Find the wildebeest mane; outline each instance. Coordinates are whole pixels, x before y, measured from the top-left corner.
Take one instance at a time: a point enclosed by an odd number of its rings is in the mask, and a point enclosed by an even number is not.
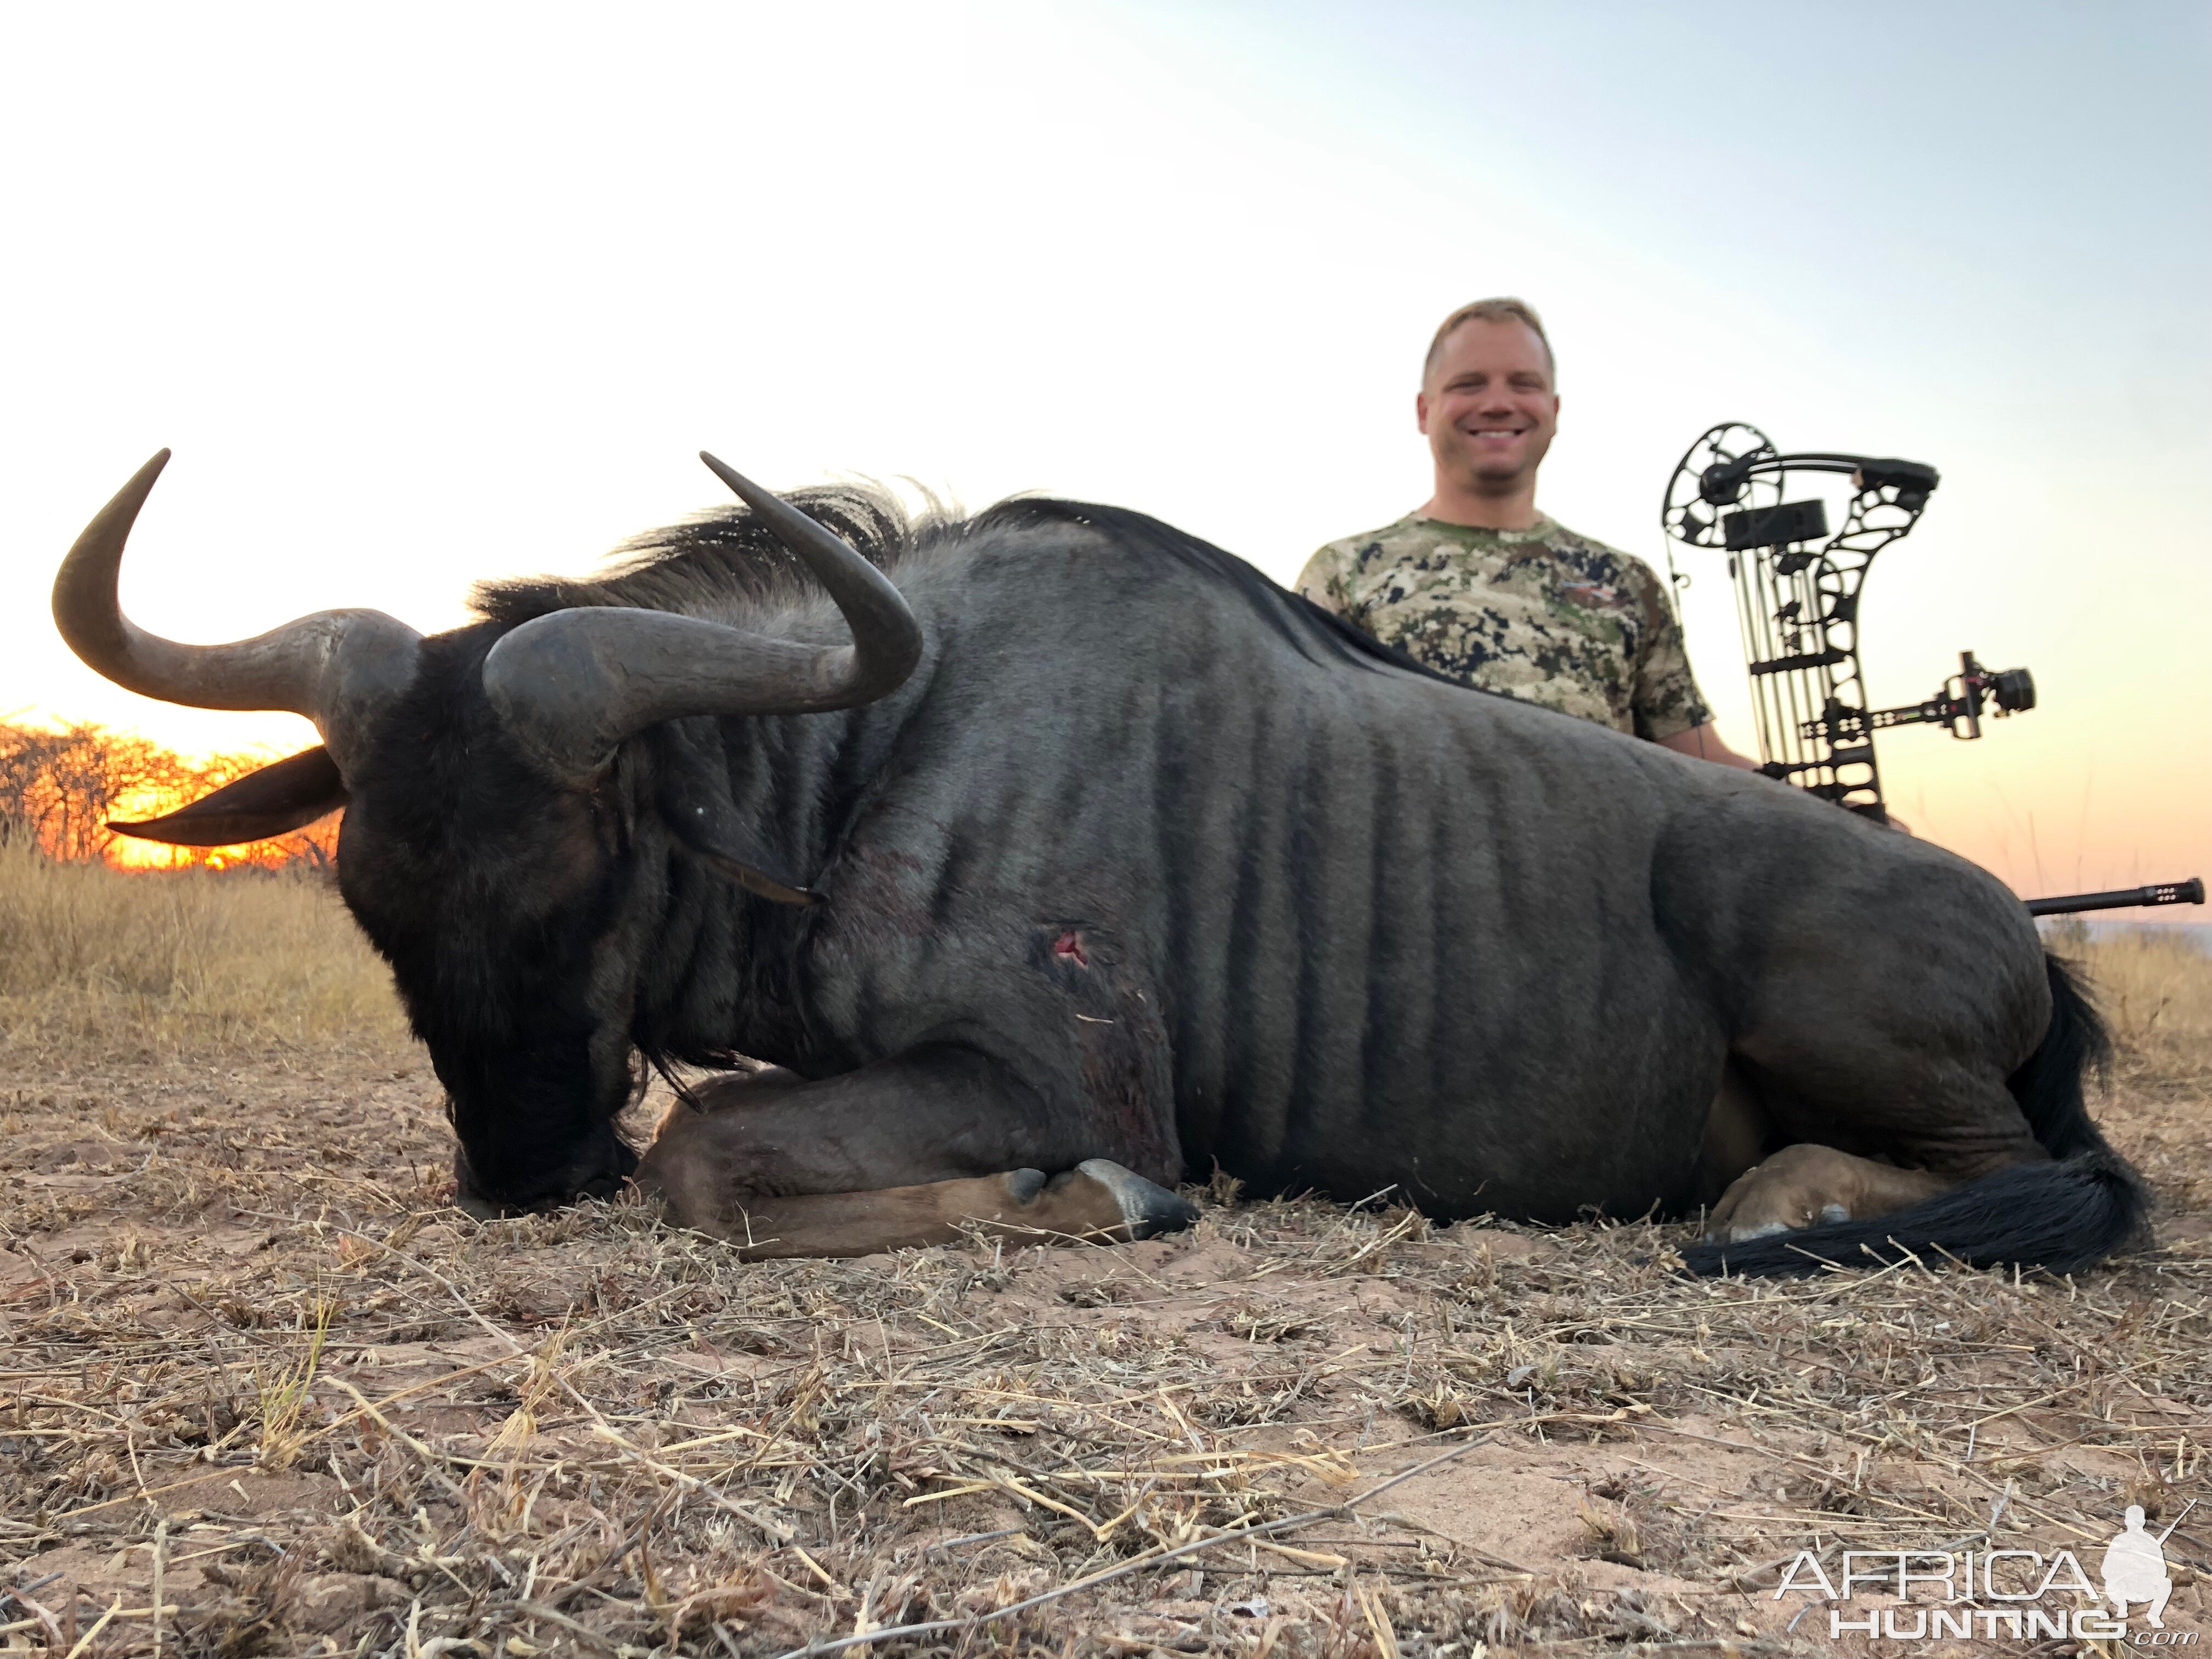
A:
[[[891,571],[918,551],[994,532],[1073,525],[1092,530],[1122,548],[1228,587],[1245,599],[1269,629],[1310,660],[1395,669],[1433,680],[1448,678],[1273,581],[1246,561],[1146,514],[1121,507],[1042,496],[1013,496],[963,520],[933,508],[917,520],[889,493],[850,484],[794,490],[786,499],[836,532],[879,568]],[[480,582],[471,590],[471,605],[486,620],[512,626],[565,608],[616,605],[711,616],[805,602],[820,592],[799,563],[747,507],[732,506],[645,533],[617,547],[605,574],[586,578],[527,577]]]
[[[538,576],[481,581],[471,590],[470,605],[484,619],[513,626],[560,610],[586,606],[627,607],[706,615],[799,602],[820,593],[799,562],[749,508],[732,505],[632,538],[614,550],[605,572],[583,579]],[[792,491],[784,498],[835,532],[879,568],[890,569],[915,545],[918,527],[895,498],[884,492],[847,484]],[[938,521],[933,514],[922,526],[933,528]]]

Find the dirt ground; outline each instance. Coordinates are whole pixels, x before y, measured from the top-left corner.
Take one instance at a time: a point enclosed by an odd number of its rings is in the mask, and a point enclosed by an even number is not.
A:
[[[480,1225],[447,1205],[449,1137],[427,1063],[392,1036],[161,1050],[18,1035],[0,1080],[0,1654],[775,1655],[908,1625],[857,1652],[1465,1656],[1518,1651],[1964,1652],[1972,1644],[1832,1639],[1818,1593],[1774,1593],[1801,1549],[1837,1577],[1844,1550],[2073,1550],[2092,1577],[2131,1502],[2170,1534],[2170,1632],[2212,1628],[2212,1066],[2179,1010],[2205,991],[2117,957],[2106,966],[2130,1042],[2104,1118],[2159,1191],[2157,1247],[2077,1279],[1906,1267],[1780,1284],[1687,1281],[1669,1263],[1688,1228],[1431,1226],[1390,1204],[1237,1203],[1218,1190],[1192,1234],[1115,1249],[987,1241],[849,1261],[748,1264],[620,1205]],[[1862,1586],[1849,1613],[1896,1605]]]

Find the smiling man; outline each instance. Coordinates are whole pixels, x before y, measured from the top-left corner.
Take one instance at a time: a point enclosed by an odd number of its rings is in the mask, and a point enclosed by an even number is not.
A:
[[[1692,676],[1679,626],[1658,578],[1638,560],[1565,528],[1535,507],[1536,474],[1554,435],[1559,407],[1552,351],[1537,313],[1519,299],[1493,298],[1461,307],[1443,322],[1427,354],[1415,414],[1434,458],[1434,495],[1413,513],[1382,529],[1329,543],[1310,560],[1297,584],[1303,595],[1435,670],[1471,686],[1512,696],[1727,765],[1756,766],[1721,743]]]

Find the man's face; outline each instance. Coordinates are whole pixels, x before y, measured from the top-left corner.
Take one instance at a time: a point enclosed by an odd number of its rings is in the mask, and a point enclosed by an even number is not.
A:
[[[1416,402],[1419,429],[1427,436],[1440,475],[1464,480],[1486,494],[1511,489],[1533,477],[1554,434],[1559,405],[1547,349],[1533,330],[1519,321],[1475,319],[1462,324],[1448,337]]]

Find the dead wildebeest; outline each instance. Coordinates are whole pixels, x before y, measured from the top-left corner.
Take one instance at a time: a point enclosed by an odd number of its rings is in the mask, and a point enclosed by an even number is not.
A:
[[[337,867],[345,902],[385,957],[450,1097],[462,1198],[483,1211],[607,1193],[634,1171],[681,1222],[777,1253],[854,1253],[945,1237],[969,1215],[1067,1232],[1178,1225],[1190,1209],[1159,1186],[1221,1168],[1262,1193],[1308,1188],[1352,1200],[1395,1187],[1431,1215],[1569,1218],[1717,1208],[1693,1266],[1778,1273],[1912,1251],[2070,1269],[2122,1244],[2142,1225],[2140,1190],[2084,1110],[2098,1024],[2012,895],[1976,866],[1787,788],[1429,675],[1209,546],[1133,512],[1035,499],[914,528],[865,494],[813,491],[798,510],[708,461],[749,505],[646,538],[617,574],[484,586],[480,623],[427,639],[379,612],[327,611],[235,645],[186,647],[143,633],[119,613],[115,581],[126,535],[166,457],[144,467],[84,532],[56,581],[56,620],[81,657],[124,686],[189,706],[301,711],[326,741],[134,833],[204,845],[281,832],[345,806]],[[646,1060],[725,1066],[741,1054],[776,1069],[707,1082],[639,1163],[614,1126]]]

